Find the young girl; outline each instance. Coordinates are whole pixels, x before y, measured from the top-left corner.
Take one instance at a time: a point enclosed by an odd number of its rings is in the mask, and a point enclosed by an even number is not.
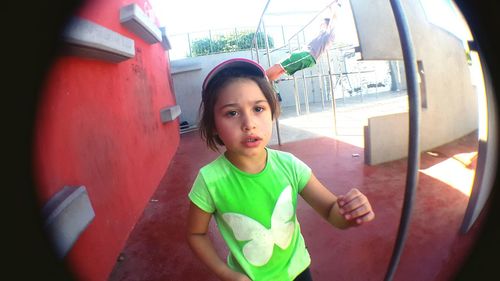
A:
[[[319,182],[306,164],[289,153],[270,149],[266,147],[271,137],[273,120],[279,115],[279,106],[272,88],[262,67],[251,60],[238,58],[228,60],[216,66],[206,77],[202,87],[202,93],[200,131],[209,148],[218,151],[218,144],[227,150],[211,163],[201,168],[189,194],[191,202],[188,217],[188,241],[193,251],[221,280],[312,280],[309,271],[310,257],[305,245],[296,216],[298,194],[324,218],[333,225],[342,229],[373,220],[374,214],[367,198],[356,189],[350,190],[346,195],[337,197]],[[226,263],[218,256],[207,234],[209,222],[214,215],[220,232],[230,251]]]

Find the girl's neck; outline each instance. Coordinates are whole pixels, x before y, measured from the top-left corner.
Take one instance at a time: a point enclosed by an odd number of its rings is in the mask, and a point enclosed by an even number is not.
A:
[[[232,153],[230,151],[226,151],[224,154],[226,158],[235,166],[242,171],[248,173],[252,174],[256,174],[262,171],[266,167],[267,159],[267,150],[263,149],[262,153],[260,153],[252,157],[247,157]]]

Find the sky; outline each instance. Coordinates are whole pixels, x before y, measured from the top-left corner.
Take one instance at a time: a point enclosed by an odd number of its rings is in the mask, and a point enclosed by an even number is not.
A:
[[[173,34],[197,31],[209,29],[231,28],[238,27],[257,27],[261,14],[269,0],[213,0],[209,1],[189,0],[149,0],[154,9],[156,16],[165,27]],[[334,0],[271,0],[266,12],[265,19],[270,24],[291,24],[302,25],[326,7],[326,6]],[[340,1],[349,2],[345,0]]]
[[[209,29],[214,29],[241,26],[257,26],[261,14],[268,0],[214,0],[210,1],[190,0],[150,0],[155,12],[156,16],[163,25],[169,30],[171,34],[184,33]]]

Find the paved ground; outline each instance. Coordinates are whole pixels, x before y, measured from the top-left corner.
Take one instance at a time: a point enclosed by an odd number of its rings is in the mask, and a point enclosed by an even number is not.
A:
[[[360,96],[336,100],[335,119],[331,101],[327,101],[324,106],[320,103],[312,104],[309,107],[309,113],[307,113],[304,105],[301,105],[301,112],[298,116],[295,106],[287,107],[282,107],[282,113],[279,119],[279,130],[282,144],[293,141],[308,139],[321,136],[333,138],[350,143],[359,147],[364,147],[363,138],[363,128],[367,123],[368,118],[375,116],[404,112],[408,111],[408,104],[406,91],[399,92],[388,92],[376,94],[365,95],[361,101]],[[276,126],[270,144],[278,144],[277,132]]]
[[[371,101],[380,105],[376,107],[368,105],[368,101],[347,106],[339,105],[337,109],[337,127],[340,134],[332,137],[330,129],[332,125],[332,111],[317,112],[315,107],[311,105],[311,113],[297,117],[294,108],[284,110],[282,120],[283,146],[271,145],[273,148],[293,153],[311,167],[319,180],[335,193],[343,193],[353,187],[358,187],[369,198],[376,213],[376,220],[364,226],[344,231],[332,228],[301,199],[297,211],[303,234],[313,261],[310,267],[315,281],[345,280],[374,281],[383,280],[394,245],[400,217],[405,185],[406,163],[405,159],[373,166],[364,165],[363,147],[341,140],[340,137],[350,137],[354,142],[362,140],[360,131],[368,116],[400,110],[404,107],[405,96],[393,97]],[[460,267],[474,243],[481,225],[482,217],[466,235],[459,232],[469,197],[475,166],[473,155],[477,150],[477,136],[475,132],[463,138],[434,149],[431,153],[422,153],[420,178],[407,241],[394,280],[409,281],[443,281],[452,280],[455,273]],[[207,149],[195,131],[181,135],[179,148],[166,174],[131,234],[108,281],[167,281],[217,281],[216,277],[193,254],[186,242],[186,215],[189,204],[187,194],[200,167],[215,158],[218,154]],[[212,220],[209,234],[220,256],[224,257],[228,252]]]

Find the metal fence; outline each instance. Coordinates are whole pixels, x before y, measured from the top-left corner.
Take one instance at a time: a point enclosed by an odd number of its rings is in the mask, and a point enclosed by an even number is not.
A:
[[[169,38],[172,48],[169,52],[170,58],[172,60],[195,56],[195,52],[193,48],[193,43],[197,41],[206,40],[210,54],[219,53],[213,50],[217,49],[213,45],[215,41],[224,37],[233,37],[239,40],[244,40],[246,39],[234,35],[240,35],[246,33],[255,33],[255,27],[234,27],[236,28],[214,29],[204,30],[178,34],[169,35]],[[289,25],[285,26],[266,26],[268,36],[272,39],[275,49],[285,45],[287,39],[293,31],[298,29],[300,26],[292,26]],[[227,51],[221,51],[226,52],[238,51],[228,45]],[[236,41],[231,44],[238,44],[242,45],[241,42]],[[264,44],[259,44],[259,48],[264,48]]]

